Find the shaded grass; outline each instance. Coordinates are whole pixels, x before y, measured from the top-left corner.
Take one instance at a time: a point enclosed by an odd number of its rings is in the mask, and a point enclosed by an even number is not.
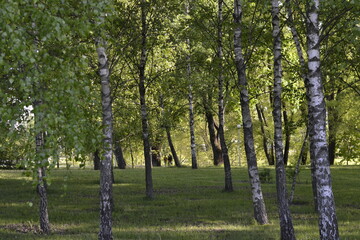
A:
[[[279,239],[279,226],[276,202],[276,187],[274,183],[262,184],[270,223],[264,226],[257,225],[253,219],[253,212],[249,185],[247,181],[247,173],[245,168],[234,168],[232,172],[235,192],[229,193],[222,192],[224,179],[223,168],[206,168],[195,170],[188,168],[153,168],[155,200],[145,200],[144,169],[115,170],[115,183],[113,187],[115,206],[113,217],[113,229],[114,239]],[[99,172],[91,170],[59,170],[51,172],[51,184],[49,188],[49,214],[53,233],[47,237],[38,233],[38,198],[30,180],[22,176],[20,171],[0,171],[0,239],[97,239],[99,220]],[[340,232],[342,239],[360,239],[360,210],[359,167],[336,167],[332,169],[334,191]],[[291,208],[295,230],[298,239],[318,239],[317,217],[313,209],[310,170],[304,167],[300,173],[299,182],[296,188],[294,203]],[[275,171],[271,168],[271,173],[275,180]]]

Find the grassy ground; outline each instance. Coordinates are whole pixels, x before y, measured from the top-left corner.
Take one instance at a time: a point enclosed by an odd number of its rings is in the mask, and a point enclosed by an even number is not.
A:
[[[154,168],[153,175],[156,198],[152,201],[144,199],[144,169],[115,170],[115,182],[114,189],[115,211],[113,215],[113,229],[114,239],[210,239],[279,239],[279,223],[277,219],[276,192],[274,183],[263,184],[264,197],[266,202],[270,223],[264,226],[257,225],[254,220],[246,168],[234,168],[232,172],[235,191],[231,193],[223,193],[223,168],[206,168],[195,170],[188,168]],[[0,171],[0,239],[97,239],[99,211],[99,172],[90,170],[54,170],[51,174],[52,181],[49,190],[49,215],[53,231],[51,235],[45,236],[38,233],[38,198],[29,178],[22,176],[21,171]],[[334,189],[341,239],[360,239],[360,180],[359,176],[360,166],[336,167],[332,169]],[[291,208],[297,239],[318,239],[317,216],[313,211],[310,170],[305,168],[301,172],[295,194],[295,202]],[[275,180],[274,169],[270,172]]]

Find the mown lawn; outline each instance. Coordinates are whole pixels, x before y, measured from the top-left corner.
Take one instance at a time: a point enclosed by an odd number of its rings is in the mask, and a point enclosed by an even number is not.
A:
[[[115,210],[113,214],[113,229],[114,239],[207,239],[252,239],[279,239],[279,227],[276,203],[276,188],[274,183],[263,184],[263,190],[270,223],[264,226],[257,225],[253,219],[253,214],[249,184],[245,168],[233,168],[232,172],[235,191],[231,193],[222,193],[224,173],[222,168],[205,168],[194,170],[187,168],[153,168],[153,175],[156,198],[152,201],[144,199],[145,194],[144,181],[144,169],[115,170],[114,198]],[[97,239],[99,220],[99,172],[91,170],[55,170],[51,174],[51,184],[49,188],[49,214],[53,233],[47,237],[38,233],[38,198],[29,178],[23,176],[21,171],[0,170],[0,239]],[[332,167],[333,182],[341,239],[360,239],[360,166]],[[304,167],[301,171],[296,189],[294,203],[291,208],[297,239],[318,239],[317,216],[313,210],[310,170]],[[273,178],[275,183],[275,169],[271,169]]]

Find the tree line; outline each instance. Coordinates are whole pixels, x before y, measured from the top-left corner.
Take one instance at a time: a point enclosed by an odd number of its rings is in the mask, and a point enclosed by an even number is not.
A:
[[[1,49],[0,59],[1,73],[0,92],[2,101],[0,122],[2,131],[1,159],[15,158],[36,176],[37,190],[40,197],[40,227],[45,234],[50,232],[47,208],[47,171],[59,164],[61,155],[83,161],[89,153],[93,153],[100,170],[100,224],[99,239],[112,239],[112,211],[113,153],[121,169],[127,166],[122,152],[125,146],[131,153],[135,142],[142,141],[146,178],[146,198],[153,199],[152,167],[161,165],[161,143],[166,138],[176,166],[182,165],[173,142],[172,133],[180,127],[186,129],[191,168],[199,168],[197,122],[202,115],[206,123],[207,141],[212,151],[212,161],[214,165],[224,164],[224,191],[233,191],[229,147],[232,143],[227,124],[232,118],[241,123],[255,218],[259,224],[266,224],[268,220],[259,177],[257,149],[260,145],[268,164],[276,166],[276,181],[281,235],[281,239],[295,239],[287,195],[285,167],[289,161],[294,137],[299,137],[303,128],[300,154],[295,164],[306,163],[306,155],[310,152],[314,201],[319,217],[320,239],[339,239],[334,200],[331,184],[330,167],[338,156],[345,161],[356,159],[359,152],[357,110],[359,94],[359,25],[356,14],[360,5],[354,1],[269,1],[255,0],[244,3],[238,0],[198,1],[69,1],[58,3],[35,1],[10,1],[5,2],[1,12]]]

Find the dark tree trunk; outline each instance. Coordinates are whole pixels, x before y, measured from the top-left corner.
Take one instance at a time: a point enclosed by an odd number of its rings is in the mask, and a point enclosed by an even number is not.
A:
[[[141,111],[142,129],[142,135],[144,148],[145,166],[145,173],[146,193],[146,197],[150,199],[154,198],[153,190],[152,173],[151,147],[150,144],[149,134],[148,117],[146,101],[146,92],[145,83],[146,79],[145,75],[145,71],[147,59],[147,22],[146,17],[147,13],[146,12],[146,0],[141,0],[141,21],[142,25],[141,30],[141,35],[142,39],[141,46],[141,54],[139,68],[139,90]]]
[[[181,167],[181,164],[178,157],[174,146],[172,141],[171,134],[169,127],[166,127],[166,131],[168,143],[174,160],[176,167]]]
[[[224,129],[225,122],[224,117],[225,112],[224,108],[224,99],[223,88],[224,82],[223,67],[222,60],[223,62],[223,57],[222,34],[223,36],[222,30],[223,18],[222,14],[223,8],[223,0],[218,0],[218,33],[217,31],[218,37],[218,50],[217,54],[219,65],[218,64],[219,69],[218,82],[218,102],[219,124],[219,133],[220,141],[222,152],[222,157],[224,162],[225,182],[225,186],[224,190],[228,192],[234,191],[233,190],[230,160],[229,161],[228,149],[226,143]]]
[[[100,162],[100,224],[99,239],[103,239],[105,240],[112,239],[112,206],[113,202],[112,189],[113,178],[112,163],[112,131],[113,133],[112,124],[112,112],[111,93],[108,62],[106,52],[105,43],[102,39],[97,42],[97,48],[99,67],[99,73],[101,80],[102,113],[103,137],[103,146],[104,150],[102,158]]]
[[[263,145],[264,152],[267,159],[269,165],[271,166],[275,164],[273,150],[273,146],[272,141],[269,140],[266,134],[265,129],[266,123],[263,112],[262,107],[258,104],[256,104],[256,108],[258,117],[260,122],[260,126],[262,135]]]
[[[272,20],[273,32],[272,30],[273,39],[274,73],[273,115],[274,121],[274,139],[275,145],[276,167],[276,180],[277,196],[280,224],[281,240],[290,240],[295,239],[295,236],[287,197],[286,186],[286,182],[285,163],[283,154],[282,131],[282,118],[281,114],[282,108],[281,104],[282,82],[282,67],[281,60],[282,56],[281,47],[282,49],[279,13],[279,4],[278,0],[272,0]]]
[[[100,159],[99,152],[97,149],[93,154],[93,158],[94,170],[100,170]]]
[[[126,162],[124,158],[122,148],[118,140],[117,142],[116,140],[115,145],[116,143],[115,147],[115,151],[114,152],[116,159],[117,164],[119,169],[125,169],[126,167]]]
[[[328,146],[329,156],[329,161],[330,165],[334,165],[336,152],[336,144],[337,138],[336,140],[337,125],[339,121],[339,115],[335,106],[328,106],[328,123],[329,137],[328,142],[329,142]],[[332,101],[335,100],[335,92],[333,91],[327,98],[328,101]]]
[[[289,156],[290,145],[291,135],[291,128],[290,123],[288,117],[287,110],[284,102],[283,104],[283,113],[285,138],[284,155],[283,157],[284,165],[287,165]]]
[[[246,156],[248,165],[248,169],[249,177],[251,185],[252,193],[252,198],[254,209],[254,216],[256,220],[259,224],[264,224],[268,223],[268,220],[259,177],[254,143],[252,123],[249,104],[249,96],[247,86],[246,71],[246,67],[244,59],[242,52],[241,43],[241,19],[242,11],[241,7],[240,0],[234,0],[234,20],[235,24],[234,37],[234,45],[235,61],[238,77],[238,84],[240,91],[241,112],[242,112],[243,125],[245,148]]]
[[[326,109],[323,91],[320,63],[320,50],[319,21],[318,17],[319,5],[320,5],[319,0],[313,0],[310,4],[307,19],[308,23],[307,30],[307,38],[308,69],[309,83],[307,87],[307,91],[309,119],[310,154],[316,180],[317,200],[319,216],[319,222],[320,240],[335,240],[339,239],[339,234],[335,206],[334,197],[332,189],[331,176],[328,155],[328,148],[326,136]]]
[[[209,138],[213,153],[213,164],[216,166],[222,163],[223,163],[222,152],[220,144],[219,139],[217,132],[218,127],[216,125],[213,114],[212,114],[210,109],[207,106],[205,109],[205,113],[207,121],[208,128],[209,134]]]

